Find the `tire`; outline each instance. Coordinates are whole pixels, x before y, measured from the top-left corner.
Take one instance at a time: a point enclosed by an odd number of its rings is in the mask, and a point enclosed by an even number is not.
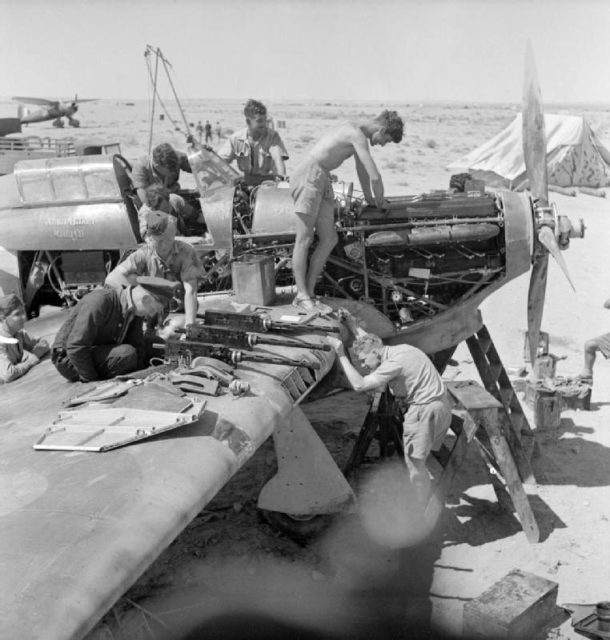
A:
[[[300,517],[273,511],[259,509],[258,512],[261,519],[275,529],[299,544],[304,545],[310,542],[327,530],[333,521],[335,514],[307,516]]]

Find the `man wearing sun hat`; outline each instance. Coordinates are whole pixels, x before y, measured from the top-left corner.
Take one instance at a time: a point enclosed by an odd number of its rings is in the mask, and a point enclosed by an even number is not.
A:
[[[106,287],[95,289],[82,298],[71,311],[68,318],[59,330],[52,348],[52,361],[59,373],[72,382],[80,380],[86,382],[109,378],[134,371],[147,366],[146,349],[142,326],[143,319],[156,316],[162,312],[165,305],[175,295],[177,283],[156,277],[144,276],[136,278],[136,284],[120,289]]]
[[[150,210],[140,219],[145,232],[146,242],[113,269],[107,276],[105,285],[120,288],[134,283],[137,277],[145,275],[163,278],[181,283],[181,296],[184,306],[185,324],[195,323],[198,308],[197,293],[198,281],[203,275],[203,268],[197,252],[191,245],[175,238],[176,227],[170,215],[160,211]]]
[[[26,314],[23,302],[15,293],[0,297],[0,384],[10,382],[22,376],[40,361],[49,352],[49,345],[45,340],[34,337],[24,330]]]

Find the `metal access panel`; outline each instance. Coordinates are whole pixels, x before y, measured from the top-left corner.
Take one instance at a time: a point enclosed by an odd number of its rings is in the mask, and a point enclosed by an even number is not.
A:
[[[203,412],[206,402],[193,402],[187,409],[181,413],[124,408],[88,408],[60,411],[57,418],[34,445],[35,450],[61,450],[102,452],[117,448],[161,433],[191,424],[198,421]]]

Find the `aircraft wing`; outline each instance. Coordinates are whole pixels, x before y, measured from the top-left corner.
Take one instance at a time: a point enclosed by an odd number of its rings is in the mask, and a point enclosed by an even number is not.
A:
[[[50,100],[42,98],[28,97],[13,97],[12,99],[19,102],[27,104],[32,104],[42,106],[53,107],[51,106],[56,106],[60,103],[56,100]]]
[[[0,590],[5,596],[0,604],[3,633],[10,638],[80,639],[243,465],[274,430],[300,410],[281,383],[296,368],[285,365],[240,362],[235,372],[252,386],[245,396],[201,396],[207,405],[199,421],[166,434],[103,453],[64,451],[36,451],[32,447],[62,408],[61,402],[83,392],[82,386],[68,383],[56,372],[48,358],[22,378],[4,386],[0,401],[3,429],[3,465],[0,474],[3,488],[0,504]],[[33,334],[50,338],[66,314],[58,311],[51,328],[49,318],[40,317],[27,325]],[[313,385],[330,370],[335,352],[317,352],[320,369],[308,384]],[[45,399],[34,404],[30,399],[43,388]],[[305,357],[315,357],[305,349],[299,349]]]

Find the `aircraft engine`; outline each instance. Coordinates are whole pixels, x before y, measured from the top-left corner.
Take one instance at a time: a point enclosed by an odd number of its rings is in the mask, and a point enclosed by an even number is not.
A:
[[[533,212],[530,197],[517,193],[493,194],[477,189],[461,193],[438,191],[422,195],[388,198],[388,207],[381,211],[353,196],[351,185],[346,188],[339,185],[336,189],[335,212],[339,241],[328,261],[317,291],[322,295],[351,298],[372,304],[399,326],[423,318],[428,318],[501,280],[511,279],[530,269],[533,243]],[[250,191],[241,187],[220,190],[202,201],[202,208],[216,248],[229,249],[233,256],[246,252],[272,252],[276,259],[276,272],[279,279],[290,283],[291,254],[295,231],[292,199],[289,190],[271,185],[262,185]]]

